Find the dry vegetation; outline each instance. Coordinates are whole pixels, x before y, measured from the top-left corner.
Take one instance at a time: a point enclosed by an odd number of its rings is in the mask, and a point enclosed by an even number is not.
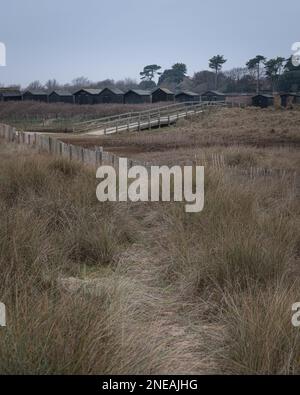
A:
[[[105,150],[113,152],[118,155],[158,164],[176,164],[191,161],[204,164],[211,163],[212,158],[215,154],[223,156],[222,161],[227,166],[278,168],[277,169],[299,170],[300,163],[298,151],[300,143],[300,110],[289,111],[283,110],[275,111],[271,109],[263,110],[255,108],[240,109],[236,108],[229,108],[210,112],[198,117],[180,121],[177,126],[149,131],[125,133],[116,135],[95,137],[91,136],[85,136],[63,137],[64,142],[70,141],[74,144],[91,147],[98,145],[103,146]]]
[[[145,373],[234,373],[289,374],[300,373],[300,330],[291,326],[291,305],[299,300],[299,206],[295,189],[284,179],[271,178],[251,180],[245,177],[230,177],[230,173],[210,170],[206,174],[206,200],[204,212],[197,214],[186,214],[181,204],[102,204],[95,200],[95,174],[77,164],[44,156],[25,150],[19,151],[16,157],[16,147],[2,143],[0,147],[1,160],[0,165],[0,301],[7,303],[8,327],[0,329],[0,373],[37,373],[41,374],[64,373]],[[296,138],[292,129],[288,135]]]
[[[24,102],[0,102],[0,121],[3,123],[8,123],[13,126],[21,127],[38,126],[47,126],[52,127],[57,125],[58,129],[62,124],[66,127],[74,122],[78,122],[90,119],[99,118],[118,114],[145,110],[152,106],[148,104],[138,105],[109,104],[89,105],[78,105],[62,103],[46,103],[30,101],[26,101]]]

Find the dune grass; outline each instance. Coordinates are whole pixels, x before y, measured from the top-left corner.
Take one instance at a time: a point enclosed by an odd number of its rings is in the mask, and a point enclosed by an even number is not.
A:
[[[0,142],[0,299],[7,307],[7,328],[0,328],[0,374],[108,374],[201,373],[264,374],[300,374],[299,328],[292,327],[292,304],[299,301],[299,209],[297,191],[287,179],[238,177],[221,170],[206,170],[204,212],[187,215],[182,204],[137,203],[101,203],[96,200],[96,175],[78,163],[58,159]]]

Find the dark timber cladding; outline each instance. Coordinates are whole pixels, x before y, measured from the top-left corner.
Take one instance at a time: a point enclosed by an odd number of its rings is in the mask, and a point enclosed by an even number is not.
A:
[[[216,91],[207,91],[201,95],[202,99],[202,101],[225,101],[226,99],[226,95],[220,92]]]
[[[175,94],[169,90],[165,88],[156,88],[152,93],[152,101],[153,103],[160,102],[174,101],[175,99]]]
[[[131,89],[133,90],[130,90],[124,94],[124,103],[127,104],[134,104],[147,103],[151,103],[151,92],[142,90],[135,89]]]
[[[100,89],[81,89],[74,93],[75,98],[75,102],[78,104],[95,104],[99,103],[99,94],[100,94],[102,90]]]
[[[49,94],[49,102],[51,103],[55,103],[59,102],[64,103],[74,103],[74,97],[72,93],[65,91],[60,90],[56,90]]]
[[[188,91],[182,91],[175,95],[175,97],[176,101],[181,102],[190,102],[188,101],[195,102],[199,102],[200,100],[200,95],[196,93]]]
[[[20,91],[19,90],[5,89],[0,89],[0,101],[21,101],[22,99],[22,95]]]
[[[252,102],[253,106],[264,108],[275,105],[274,104],[274,99],[273,95],[265,94],[260,94],[258,95],[257,95],[252,98]]]
[[[35,101],[44,102],[48,102],[48,95],[44,91],[32,90],[28,90],[24,92],[22,96],[24,101]]]
[[[98,99],[100,104],[101,103],[123,103],[124,99],[124,92],[117,88],[104,88],[100,93]]]
[[[289,105],[296,104],[300,104],[300,94],[294,93],[283,93],[279,96],[281,96],[281,104],[283,107],[287,107]]]

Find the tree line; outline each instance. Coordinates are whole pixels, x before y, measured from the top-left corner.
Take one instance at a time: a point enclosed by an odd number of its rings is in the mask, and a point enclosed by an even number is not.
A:
[[[258,55],[247,62],[244,67],[233,68],[227,71],[223,71],[223,67],[227,61],[223,55],[217,55],[208,60],[208,66],[209,70],[204,70],[197,72],[192,76],[188,76],[187,64],[177,62],[170,68],[162,71],[162,67],[157,64],[146,65],[140,73],[140,82],[135,79],[127,78],[123,80],[116,81],[109,79],[96,82],[92,82],[85,77],[79,77],[66,84],[60,84],[56,79],[50,79],[44,85],[39,81],[34,81],[27,86],[26,89],[41,90],[48,92],[59,89],[73,91],[82,88],[96,88],[101,89],[105,87],[115,87],[125,91],[129,89],[143,89],[148,90],[153,89],[158,86],[167,88],[173,91],[180,90],[191,90],[199,93],[209,90],[219,90],[226,93],[234,92],[239,93],[251,93],[263,91],[300,91],[300,66],[294,66],[291,57],[287,59],[283,57],[279,57],[268,59],[262,55]]]
[[[246,92],[275,91],[281,90],[288,91],[295,91],[300,90],[300,68],[293,65],[291,57],[287,59],[280,57],[269,59],[261,55],[252,58],[246,63],[245,67],[235,68],[228,71],[222,72],[223,66],[227,61],[223,55],[217,55],[209,59],[208,66],[213,71],[206,70],[195,73],[193,77],[188,77],[186,64],[180,63],[175,63],[172,68],[160,73],[161,67],[155,64],[146,66],[140,74],[142,82],[139,84],[145,88],[155,88],[154,77],[159,76],[157,85],[174,88],[180,87],[181,88],[193,89],[199,92],[210,89],[220,89],[226,93],[233,92]]]

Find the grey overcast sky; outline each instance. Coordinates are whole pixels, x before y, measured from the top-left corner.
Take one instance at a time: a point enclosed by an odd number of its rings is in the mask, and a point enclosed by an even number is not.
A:
[[[187,64],[189,76],[196,71],[208,68],[208,58],[220,53],[228,59],[225,69],[244,65],[249,58],[261,53],[267,57],[282,56],[290,56],[292,43],[300,40],[300,0],[283,1],[275,0],[216,0],[212,1],[186,0],[92,0],[0,0],[0,42],[5,43],[7,50],[7,67],[0,67],[0,83],[5,84],[19,83],[23,86],[34,80],[39,80],[44,83],[48,79],[56,78],[60,83],[70,82],[75,77],[84,76],[94,81],[110,78],[116,80],[128,77],[137,78],[144,65],[156,63],[167,69],[175,62],[183,62]]]

